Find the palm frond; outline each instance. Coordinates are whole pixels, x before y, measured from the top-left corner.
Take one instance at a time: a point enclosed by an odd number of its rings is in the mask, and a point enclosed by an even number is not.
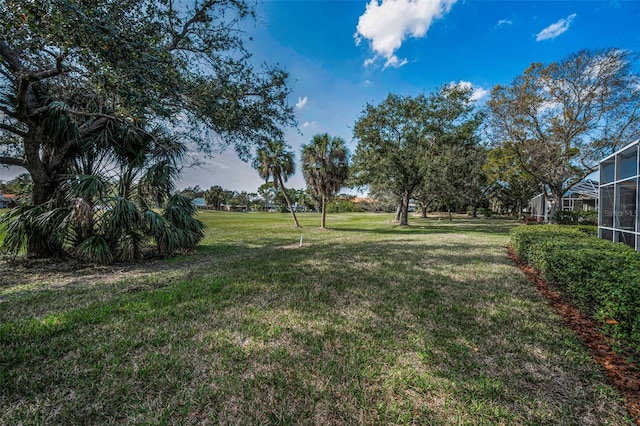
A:
[[[54,249],[52,252],[63,256],[65,248],[72,244],[76,236],[73,228],[72,209],[65,207],[60,208],[55,208],[44,212],[35,217],[33,223],[39,234],[43,236],[48,246]]]
[[[93,201],[100,200],[105,196],[108,189],[108,184],[106,181],[104,176],[94,175],[75,174],[73,175],[66,175],[62,176],[60,184],[61,187],[65,192],[67,199],[70,200],[77,198],[81,198],[89,202]]]
[[[142,257],[142,252],[144,244],[144,235],[138,232],[123,233],[117,241],[114,249],[115,259],[128,262],[141,259]]]
[[[183,196],[176,194],[170,198],[169,202],[163,213],[163,217],[171,226],[174,232],[176,239],[176,250],[188,250],[194,248],[204,236],[204,224],[195,217],[197,210],[191,201]]]
[[[133,202],[123,197],[114,197],[111,201],[113,207],[109,210],[103,213],[102,221],[106,238],[110,241],[116,241],[124,234],[128,234],[141,225],[142,221],[141,215]]]
[[[5,237],[2,247],[7,253],[16,255],[27,248],[27,243],[28,239],[33,239],[43,243],[44,237],[39,233],[35,222],[37,217],[46,211],[45,206],[25,206],[27,205],[14,208],[0,216],[0,225],[5,225]]]
[[[178,241],[173,227],[165,220],[163,216],[151,210],[148,210],[143,213],[146,231],[152,236],[156,244],[156,247],[158,254],[172,255],[179,247]]]
[[[113,255],[110,247],[106,239],[100,235],[93,235],[82,242],[75,250],[78,256],[88,261],[100,264],[109,264],[113,263]]]

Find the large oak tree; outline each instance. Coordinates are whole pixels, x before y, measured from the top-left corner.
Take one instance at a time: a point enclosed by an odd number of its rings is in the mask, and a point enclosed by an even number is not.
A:
[[[422,94],[415,97],[407,97],[391,94],[379,105],[368,104],[356,122],[353,135],[358,142],[353,161],[353,183],[363,185],[369,185],[378,191],[385,189],[396,196],[400,201],[400,225],[408,226],[408,212],[409,202],[416,191],[432,173],[433,167],[439,167],[437,159],[450,146],[466,143],[473,138],[480,122],[481,116],[475,112],[471,89],[452,83],[427,96]]]
[[[73,164],[99,141],[113,140],[115,135],[134,133],[154,139],[152,128],[162,123],[172,140],[208,153],[219,145],[233,145],[241,156],[248,157],[253,147],[281,137],[283,127],[295,123],[293,111],[286,101],[289,92],[286,71],[272,66],[254,67],[245,44],[244,22],[255,15],[254,6],[249,0],[204,0],[191,3],[168,0],[56,0],[26,1],[0,0],[0,165],[18,166],[27,170],[33,179],[32,203],[37,206],[50,201],[59,187],[62,177],[74,172]],[[29,246],[31,254],[48,255],[47,250]]]
[[[558,207],[559,201],[569,188],[583,179],[597,167],[598,161],[606,155],[638,138],[640,131],[640,76],[633,71],[632,65],[638,56],[630,51],[616,49],[585,50],[572,54],[560,61],[545,65],[537,62],[531,65],[508,86],[495,86],[488,103],[493,141],[501,146],[509,145],[509,150],[514,153],[520,166],[538,182],[548,188],[554,197],[550,217]]]

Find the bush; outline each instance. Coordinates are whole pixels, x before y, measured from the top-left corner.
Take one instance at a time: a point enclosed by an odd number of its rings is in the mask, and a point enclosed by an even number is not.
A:
[[[478,210],[478,215],[480,215],[485,218],[490,218],[492,215],[492,210],[488,208],[482,208]]]
[[[362,212],[363,210],[359,205],[352,201],[348,200],[335,200],[328,202],[326,207],[328,213],[336,213],[357,212]]]
[[[573,211],[557,210],[554,215],[554,219],[557,224],[562,225],[588,225],[597,226],[598,215],[597,211]]]
[[[547,225],[536,227],[518,227],[511,232],[511,243],[519,257],[540,271],[544,278],[558,287],[586,315],[602,323],[605,333],[618,340],[635,351],[640,353],[640,254],[627,246],[596,238],[575,227]]]

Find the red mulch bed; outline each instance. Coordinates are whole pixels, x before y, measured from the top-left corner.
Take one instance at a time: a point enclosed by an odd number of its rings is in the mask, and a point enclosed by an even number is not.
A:
[[[640,425],[640,369],[634,365],[627,363],[627,357],[612,350],[610,343],[611,339],[599,332],[597,323],[585,317],[572,305],[568,302],[558,293],[551,290],[547,282],[541,277],[539,272],[521,260],[511,246],[507,246],[509,257],[515,262],[525,275],[537,288],[541,295],[549,301],[549,305],[562,317],[565,324],[572,329],[589,349],[596,362],[603,367],[612,385],[616,387],[625,400],[625,405],[631,417],[635,419],[636,424]]]

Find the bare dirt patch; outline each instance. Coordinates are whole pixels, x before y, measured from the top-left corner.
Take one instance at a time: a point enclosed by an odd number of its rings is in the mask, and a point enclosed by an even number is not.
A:
[[[589,349],[594,359],[604,370],[611,383],[620,393],[625,400],[625,406],[631,417],[635,420],[636,424],[640,425],[640,369],[634,364],[627,362],[628,356],[615,352],[611,347],[611,339],[602,334],[598,329],[597,323],[585,317],[571,304],[558,293],[550,289],[549,285],[541,276],[539,272],[519,258],[511,246],[507,246],[509,256],[518,266],[530,282],[535,284],[540,294],[548,300],[549,304],[562,318],[564,322],[582,341]]]

